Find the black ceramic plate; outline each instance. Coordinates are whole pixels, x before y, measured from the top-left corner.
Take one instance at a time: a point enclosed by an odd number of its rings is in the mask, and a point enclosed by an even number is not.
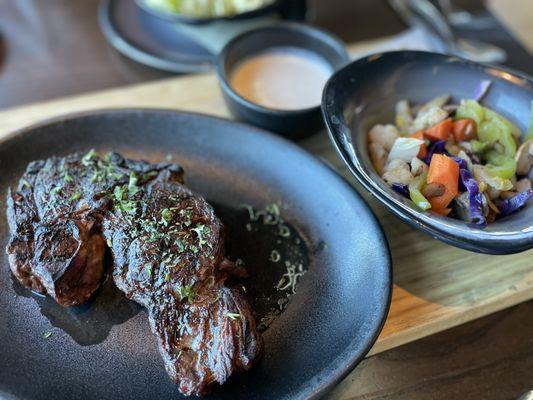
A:
[[[101,152],[113,150],[131,157],[156,161],[170,158],[185,167],[188,185],[212,202],[228,230],[228,255],[233,258],[243,258],[252,276],[245,282],[259,319],[265,315],[269,306],[286,303],[286,294],[273,288],[286,268],[283,261],[301,264],[306,272],[284,310],[265,331],[265,356],[255,369],[217,389],[209,399],[290,399],[317,398],[348,372],[367,352],[377,337],[388,310],[391,291],[391,268],[388,247],[379,225],[366,205],[347,183],[318,160],[286,140],[248,126],[205,116],[167,111],[123,110],[83,115],[55,121],[19,132],[0,142],[0,191],[3,195],[15,183],[29,161],[94,148]],[[21,288],[13,279],[3,250],[0,265],[0,397],[32,399],[181,399],[175,385],[168,379],[149,328],[145,312],[118,293],[109,280],[89,305],[66,310]],[[247,229],[248,213],[240,207],[244,203],[260,208],[276,202],[292,232],[288,238],[281,237],[261,224],[253,224]],[[8,232],[5,217],[5,204],[0,211],[0,247],[5,248]],[[268,260],[273,248],[281,253],[282,261],[276,263]],[[49,338],[42,337],[48,331],[53,332]]]
[[[160,18],[176,22],[191,24],[203,24],[218,21],[227,21],[250,18],[261,16],[273,11],[279,10],[281,1],[277,0],[270,4],[252,10],[232,15],[215,17],[197,18],[181,14],[181,13],[155,9],[147,4],[145,0],[135,0],[138,5],[142,8]]]
[[[493,83],[487,95],[483,99],[483,104],[508,118],[524,132],[529,128],[533,90],[533,81],[522,75],[491,66],[482,65],[455,57],[432,53],[412,51],[401,51],[373,55],[356,61],[337,72],[328,82],[324,91],[322,109],[331,139],[340,155],[359,182],[393,213],[413,226],[449,244],[473,251],[496,254],[508,254],[526,250],[533,247],[533,207],[531,203],[523,210],[483,227],[428,212],[420,212],[411,201],[395,193],[375,172],[367,152],[367,133],[373,124],[394,122],[394,108],[397,101],[407,99],[413,103],[422,103],[444,93],[451,93],[453,102],[458,103],[461,99],[473,97],[481,80],[489,80]]]

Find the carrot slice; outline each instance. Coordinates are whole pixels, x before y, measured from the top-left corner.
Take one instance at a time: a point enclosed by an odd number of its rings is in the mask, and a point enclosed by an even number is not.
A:
[[[450,211],[446,209],[450,203],[458,193],[459,165],[451,158],[442,154],[434,154],[431,160],[428,173],[427,182],[430,183],[438,183],[443,185],[445,189],[444,193],[440,196],[433,197],[429,199],[433,211],[445,215]]]
[[[419,154],[418,152],[417,157],[421,158],[421,159],[426,157],[427,155],[427,146],[424,144],[423,143],[420,147]],[[418,132],[411,134],[410,137],[416,138],[422,140],[426,139],[425,138],[424,135],[424,131],[418,131]]]
[[[425,136],[431,140],[447,140],[452,132],[452,127],[453,123],[451,117],[444,120],[425,131]]]
[[[475,120],[468,118],[463,118],[465,119],[460,119],[454,122],[452,128],[453,136],[457,142],[462,141],[468,141],[477,138],[477,125]]]

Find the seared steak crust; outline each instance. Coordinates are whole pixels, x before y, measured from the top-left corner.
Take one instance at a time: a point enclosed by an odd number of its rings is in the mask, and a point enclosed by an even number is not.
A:
[[[104,273],[104,256],[107,242],[114,259],[113,276],[116,286],[130,298],[147,308],[152,331],[159,339],[159,348],[169,375],[178,384],[181,393],[199,395],[207,393],[212,383],[224,383],[232,373],[249,369],[262,352],[263,343],[249,306],[240,291],[223,285],[229,272],[242,276],[244,271],[225,258],[223,226],[208,203],[183,185],[183,169],[171,164],[156,164],[127,160],[114,153],[102,158],[91,152],[85,155],[77,154],[30,163],[16,190],[8,194],[8,219],[12,237],[7,247],[11,269],[22,284],[30,289],[50,295],[60,304],[66,306],[81,304],[89,298],[99,286]]]

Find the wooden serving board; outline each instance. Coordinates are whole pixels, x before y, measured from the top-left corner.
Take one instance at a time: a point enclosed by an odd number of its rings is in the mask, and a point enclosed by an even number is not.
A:
[[[509,256],[491,256],[477,254],[452,247],[421,233],[394,217],[375,201],[356,183],[335,153],[325,132],[299,143],[306,149],[327,161],[346,177],[368,201],[378,217],[385,231],[392,251],[394,274],[394,287],[392,305],[385,327],[370,354],[375,354],[486,315],[533,298],[533,251]],[[98,92],[15,108],[0,112],[0,139],[13,131],[47,118],[69,113],[102,108],[144,107],[177,109],[230,117],[219,90],[216,77],[212,74],[180,77]],[[332,399],[346,399],[355,393],[357,383],[348,376],[328,397]]]

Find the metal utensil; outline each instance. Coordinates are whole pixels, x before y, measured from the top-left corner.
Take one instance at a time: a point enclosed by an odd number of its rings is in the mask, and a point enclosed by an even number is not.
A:
[[[501,48],[488,43],[471,39],[457,38],[446,19],[434,5],[427,0],[389,0],[390,4],[407,23],[412,26],[421,26],[440,39],[445,48],[446,52],[452,54],[477,62],[490,63],[497,63],[505,61],[506,57],[506,52]]]
[[[474,15],[470,12],[463,9],[452,3],[452,0],[438,0],[439,7],[449,23],[453,26],[463,28],[463,29],[478,30],[487,29],[495,26],[495,20],[488,15]]]

